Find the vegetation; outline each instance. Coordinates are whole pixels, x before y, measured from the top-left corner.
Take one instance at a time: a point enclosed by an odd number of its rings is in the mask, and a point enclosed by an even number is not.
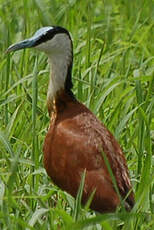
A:
[[[23,0],[0,0],[0,47],[1,51],[0,62],[0,230],[35,230],[58,229],[113,230],[117,229],[128,230],[148,230],[153,229],[154,221],[152,214],[153,209],[152,202],[152,139],[154,135],[152,128],[152,111],[154,103],[152,99],[152,90],[154,93],[154,57],[152,53],[154,46],[153,40],[154,36],[153,30],[154,6],[152,0],[118,0],[90,0],[84,1],[78,0],[35,0],[31,1]],[[42,147],[49,123],[49,118],[46,105],[46,96],[48,81],[49,69],[46,56],[31,49],[24,50],[10,55],[5,54],[6,48],[11,44],[31,36],[38,28],[48,25],[60,25],[66,27],[72,34],[74,45],[74,59],[73,78],[74,86],[73,90],[77,98],[89,107],[96,115],[111,131],[120,143],[126,156],[136,198],[136,204],[132,212],[128,213],[119,210],[112,214],[96,214],[87,208],[81,210],[80,201],[84,179],[84,175],[76,201],[69,195],[52,184],[45,171],[42,162],[43,155]]]

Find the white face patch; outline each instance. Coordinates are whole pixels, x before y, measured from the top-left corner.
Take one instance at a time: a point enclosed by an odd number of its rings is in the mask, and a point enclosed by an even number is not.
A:
[[[49,56],[52,54],[61,54],[68,51],[66,50],[70,50],[71,46],[71,42],[70,39],[67,34],[62,33],[58,33],[60,34],[55,35],[52,39],[42,43],[35,47],[37,49],[44,52]]]

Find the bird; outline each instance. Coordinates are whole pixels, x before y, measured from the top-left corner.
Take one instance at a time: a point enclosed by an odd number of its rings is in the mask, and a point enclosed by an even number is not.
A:
[[[85,178],[81,204],[85,205],[94,190],[94,194],[90,206],[91,209],[100,213],[106,213],[115,212],[121,204],[121,198],[124,202],[124,207],[129,211],[133,208],[135,201],[133,190],[125,157],[120,145],[112,134],[105,126],[86,106],[77,100],[72,90],[73,86],[72,79],[73,55],[73,43],[69,31],[61,26],[47,26],[39,29],[32,37],[9,46],[6,52],[8,53],[22,49],[29,48],[34,48],[46,54],[48,58],[50,69],[49,81],[47,93],[47,105],[50,118],[49,128],[44,141],[43,150],[44,156],[43,160],[46,171],[54,184],[74,197],[76,197],[83,173],[85,171]],[[118,191],[115,188],[111,174],[109,168],[115,179]],[[102,150],[105,157],[102,156]],[[106,166],[108,161],[109,167]]]

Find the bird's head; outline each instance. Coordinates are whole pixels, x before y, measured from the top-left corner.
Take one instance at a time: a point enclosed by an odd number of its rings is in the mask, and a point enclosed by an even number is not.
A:
[[[35,48],[46,53],[48,56],[57,55],[62,55],[68,52],[72,53],[72,43],[71,38],[69,33],[65,28],[57,26],[52,26],[54,27],[44,27],[38,30],[32,37],[12,45],[8,48],[6,52],[8,53],[14,51],[27,48]]]
[[[38,30],[32,37],[12,45],[6,50],[6,54],[7,53],[18,50],[28,48],[34,48],[43,52],[47,55],[49,59],[49,63],[51,67],[51,76],[52,76],[49,82],[48,92],[47,95],[48,101],[50,101],[54,98],[56,97],[58,91],[63,90],[63,89],[68,92],[69,95],[73,95],[71,91],[72,85],[73,87],[71,76],[72,72],[73,54],[73,50],[72,41],[69,32],[64,28],[58,26],[55,26],[51,27],[44,27]]]

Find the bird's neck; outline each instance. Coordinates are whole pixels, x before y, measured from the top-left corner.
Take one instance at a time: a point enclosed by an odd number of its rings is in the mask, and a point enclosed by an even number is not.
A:
[[[71,73],[72,75],[72,57],[70,52],[70,54],[68,53],[64,58],[63,55],[54,55],[50,57],[49,58],[50,72],[50,76],[48,88],[47,97],[47,102],[49,114],[52,112],[55,112],[57,109],[57,104],[59,104],[58,100],[62,102],[62,98],[64,94],[73,97],[73,93],[71,92],[72,84]]]

